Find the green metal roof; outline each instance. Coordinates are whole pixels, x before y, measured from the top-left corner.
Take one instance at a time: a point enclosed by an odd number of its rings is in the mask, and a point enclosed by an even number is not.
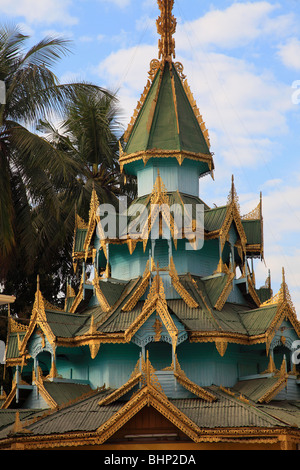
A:
[[[64,312],[45,310],[47,321],[53,333],[57,337],[70,338],[76,335],[76,332],[83,326],[85,322],[88,322],[90,317],[88,315],[76,314],[72,314]]]
[[[123,332],[127,330],[141,313],[144,302],[138,301],[136,305],[130,312],[126,312],[122,311],[123,303],[119,306],[111,316],[101,325],[98,328],[101,332],[106,333]]]
[[[167,304],[171,313],[175,314],[180,322],[190,331],[214,331],[233,332],[251,336],[265,333],[277,312],[277,304],[252,310],[249,306],[226,302],[221,311],[217,311],[214,306],[225,286],[229,276],[225,274],[204,280],[195,276],[185,275],[179,275],[180,282],[198,304],[196,308],[189,307],[183,299],[167,299]],[[84,335],[90,328],[91,317],[93,316],[97,329],[103,333],[113,333],[126,331],[141,313],[144,304],[144,300],[139,300],[134,308],[129,312],[121,311],[124,305],[142,281],[142,277],[125,283],[117,283],[112,280],[100,281],[102,291],[112,308],[111,312],[107,313],[99,306],[84,308],[80,314],[72,314],[55,311],[46,310],[47,321],[56,337],[72,337]],[[17,339],[12,335],[11,351],[13,347],[17,348]]]
[[[16,418],[16,411],[20,412],[19,413],[20,420],[27,420],[36,417],[45,413],[45,410],[22,409],[0,409],[0,438],[5,436],[6,435],[5,428],[11,425],[14,425]]]
[[[267,331],[277,311],[277,304],[250,310],[247,306],[226,302],[221,311],[214,310],[214,305],[221,294],[228,279],[228,275],[216,276],[206,280],[188,275],[179,275],[180,282],[190,295],[199,305],[195,308],[189,307],[183,299],[167,299],[167,303],[170,313],[175,314],[179,321],[190,331],[213,331],[232,332],[252,336],[263,334]],[[46,309],[45,312],[48,323],[54,335],[61,338],[70,338],[83,335],[89,331],[92,316],[98,331],[105,334],[123,332],[127,330],[141,313],[144,304],[144,300],[139,300],[133,309],[129,312],[121,311],[124,305],[142,281],[141,277],[125,283],[120,283],[113,280],[100,281],[102,291],[112,308],[110,313],[104,312],[100,306],[83,308],[81,313],[69,313]],[[8,340],[7,351],[7,359],[19,358],[18,337],[22,342],[25,332],[11,334]]]
[[[246,380],[239,381],[232,389],[240,393],[253,401],[257,402],[267,393],[273,389],[281,378],[277,376],[273,376],[271,377],[265,377]]]
[[[196,283],[200,286],[198,287],[202,290],[206,289],[205,290],[210,300],[212,306],[214,306],[219,298],[222,292],[225,287],[228,280],[228,274],[221,274],[212,277],[203,281],[201,279],[197,279]],[[203,288],[200,284],[204,284]]]
[[[54,400],[59,406],[65,404],[82,396],[92,391],[90,385],[86,384],[75,383],[67,382],[60,382],[44,381],[43,384],[46,390]]]
[[[6,355],[6,359],[18,358],[19,356],[18,337],[19,335],[19,341],[22,341],[26,333],[27,332],[20,332],[18,333],[10,333],[8,340]]]
[[[87,231],[87,229],[77,229],[75,234],[74,251],[76,253],[80,253],[84,251],[84,249],[83,249]]]
[[[240,311],[243,309],[243,306],[231,303],[225,303],[224,307],[220,312],[215,309],[214,314],[220,325],[223,331],[227,332],[236,333],[247,335],[247,330],[241,319]]]
[[[261,287],[258,289],[256,289],[256,292],[261,302],[262,303],[263,303],[271,298],[273,294],[272,291],[272,289],[268,287]]]
[[[271,428],[279,426],[288,426],[267,413],[262,412],[262,407],[256,407],[252,404],[247,404],[241,401],[236,397],[229,395],[216,386],[210,387],[204,387],[217,396],[217,401],[210,403],[203,400],[197,399],[170,400],[174,405],[196,424],[200,428],[205,428],[244,427],[258,427]]]
[[[261,405],[257,407],[277,419],[281,421],[281,422],[290,423],[291,426],[296,427],[300,427],[300,403],[295,401],[291,402],[285,401],[278,402],[272,402],[267,405]]]
[[[141,151],[156,150],[167,150],[191,152],[198,154],[204,154],[210,156],[211,154],[197,119],[185,91],[181,80],[173,64],[166,63],[158,70],[153,81],[144,103],[138,115],[123,152],[127,155],[136,153]],[[206,164],[205,172],[209,170]]]
[[[94,431],[104,423],[124,405],[124,403],[120,402],[101,407],[98,405],[99,401],[109,394],[111,390],[107,391],[96,391],[95,394],[76,403],[58,410],[41,419],[27,427],[33,434],[40,435],[55,433],[63,433],[75,431]]]
[[[226,214],[227,210],[227,206],[221,206],[223,207],[218,207],[208,210],[207,209],[204,213],[204,227],[208,232],[218,230],[221,228],[225,219]]]
[[[114,305],[120,297],[125,289],[129,283],[120,282],[113,280],[109,281],[99,280],[99,285],[101,290],[107,301],[110,306]]]
[[[184,301],[180,299],[174,300],[168,300],[167,303],[170,311],[176,315],[180,322],[184,324],[188,331],[214,331],[218,328],[215,323],[207,311],[201,308],[192,308],[187,305]]]
[[[256,244],[261,244],[262,242],[261,220],[243,220],[242,218],[242,223],[247,239],[247,243],[251,245]]]
[[[268,306],[262,307],[252,310],[247,311],[249,312],[241,312],[240,314],[241,320],[246,329],[248,334],[253,336],[265,333],[269,327],[276,314],[278,306],[277,304]]]

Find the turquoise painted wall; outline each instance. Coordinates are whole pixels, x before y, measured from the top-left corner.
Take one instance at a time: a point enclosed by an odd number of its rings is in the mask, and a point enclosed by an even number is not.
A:
[[[58,373],[65,378],[70,379],[88,380],[93,388],[100,387],[105,384],[108,387],[117,388],[128,380],[139,358],[140,348],[132,343],[127,344],[102,344],[96,357],[92,360],[88,346],[77,348],[58,348],[56,365]],[[76,349],[80,350],[80,354],[71,351]]]
[[[258,348],[253,346],[247,347],[229,343],[225,355],[221,357],[216,348],[215,343],[191,343],[185,342],[177,347],[177,354],[180,365],[188,377],[200,386],[221,385],[228,387],[233,386],[240,377],[260,373],[267,369],[268,360],[265,356],[265,346],[260,344]]]
[[[179,275],[189,272],[196,275],[207,276],[212,274],[217,268],[219,260],[219,247],[218,240],[209,240],[205,241],[203,248],[199,250],[189,249],[190,245],[184,240],[177,240],[177,250],[172,241],[172,254],[176,269]],[[152,242],[148,242],[145,252],[144,252],[142,243],[138,243],[132,255],[130,255],[127,245],[110,245],[110,255],[111,277],[117,279],[128,280],[142,275],[145,269],[147,261],[149,258],[149,250]],[[167,240],[156,240],[153,257],[156,264],[159,263],[160,268],[167,267],[169,262],[169,249]]]
[[[177,354],[180,365],[188,377],[196,383],[202,386],[216,385],[233,386],[240,377],[264,372],[268,365],[268,359],[265,354],[265,345],[257,345],[249,347],[233,344],[229,344],[225,354],[222,358],[216,348],[215,343],[190,343],[186,341],[177,346]],[[99,352],[95,359],[91,359],[88,347],[80,348],[81,354],[73,353],[71,348],[58,348],[56,365],[59,374],[68,379],[88,380],[93,388],[105,385],[114,388],[118,388],[128,380],[137,362],[142,349],[131,342],[130,344],[105,344],[101,345]],[[164,341],[148,343],[145,347],[145,351],[149,350],[149,358],[154,368],[160,370],[171,365],[172,359],[172,347],[170,343]],[[62,354],[66,355],[63,359]]]
[[[137,243],[136,247],[133,253],[130,255],[127,245],[110,245],[109,259],[111,268],[111,277],[116,279],[127,280],[135,278],[143,274],[146,266],[147,261],[149,258],[149,254],[146,250],[144,253],[142,243]]]
[[[138,185],[138,197],[140,197],[151,193],[157,177],[157,171],[159,168],[160,175],[167,190],[168,191],[176,191],[195,196],[199,196],[199,165],[195,162],[184,160],[181,167],[175,158],[169,158],[167,159],[152,159],[148,161],[145,167],[139,167],[136,172]]]

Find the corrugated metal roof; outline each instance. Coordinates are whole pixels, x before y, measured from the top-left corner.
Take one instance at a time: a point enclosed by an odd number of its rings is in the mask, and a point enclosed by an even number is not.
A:
[[[300,402],[285,402],[276,402],[266,405],[259,405],[258,408],[267,413],[275,418],[287,423],[291,426],[296,427],[300,426]]]
[[[15,422],[16,418],[16,412],[19,411],[19,417],[21,421],[31,420],[36,417],[41,416],[45,413],[45,410],[39,410],[17,409],[19,410],[13,409],[0,409],[0,439],[5,438],[11,432]]]
[[[216,326],[211,317],[206,310],[202,309],[201,307],[197,308],[192,308],[187,305],[182,299],[177,299],[175,300],[167,300],[167,304],[170,309],[185,326],[186,326],[187,330],[196,331],[215,331],[217,327]]]
[[[83,395],[92,391],[90,385],[85,384],[62,382],[43,381],[43,384],[46,390],[58,405],[61,405],[67,403],[72,400],[76,399]]]
[[[206,387],[217,397],[217,401],[211,403],[198,399],[171,400],[173,404],[192,420],[200,428],[207,428],[240,427],[265,427],[269,428],[282,425],[275,417],[267,415],[253,405],[242,402],[238,398],[228,395],[220,390],[217,386]]]
[[[82,252],[84,251],[83,249],[87,231],[87,229],[77,229],[76,232],[75,236],[74,251],[76,253]]]
[[[258,402],[260,398],[261,398],[276,385],[280,378],[281,377],[275,376],[270,377],[265,377],[253,379],[239,381],[232,389],[241,393],[248,398],[254,401],[254,402]]]
[[[24,333],[10,333],[8,341],[6,355],[6,359],[18,358],[19,356],[18,337],[19,334],[19,340],[21,340],[22,341],[25,335],[25,331]]]
[[[73,337],[76,333],[78,329],[82,327],[89,319],[89,315],[76,314],[72,314],[64,312],[53,311],[49,310],[45,310],[46,315],[48,323],[54,335],[58,337],[69,338]]]
[[[225,303],[224,308],[220,312],[215,309],[214,314],[221,327],[223,331],[236,333],[243,334],[247,335],[247,330],[244,325],[242,321],[241,322],[240,310],[242,306],[231,303]]]
[[[210,300],[212,306],[214,306],[216,303],[225,287],[228,280],[229,275],[227,274],[223,274],[221,275],[217,275],[208,279],[204,281],[200,280],[200,284],[199,286],[202,291],[204,289],[201,285],[202,282],[204,284],[204,288]],[[199,284],[199,280],[197,280],[198,285]]]
[[[184,215],[183,208],[188,206],[188,210],[191,210],[192,219],[196,219],[196,209],[197,205],[204,205],[204,211],[209,210],[209,208],[203,200],[198,197],[189,195],[182,193],[178,191],[167,192],[167,196],[169,200],[170,207],[172,208],[172,214],[177,221],[178,219],[176,218]],[[151,203],[151,200],[148,195],[135,199],[132,203],[132,205],[136,204],[140,204],[145,205],[149,207]],[[135,216],[128,216],[128,222],[130,222]]]
[[[227,210],[227,206],[220,206],[222,207],[218,207],[205,211],[204,214],[204,227],[207,232],[218,230],[222,227],[223,222],[224,222]]]
[[[265,333],[270,325],[273,319],[276,314],[278,306],[275,304],[269,306],[263,307],[253,310],[246,312],[241,312],[240,314],[241,320],[247,331],[248,335],[256,335]]]
[[[129,312],[125,312],[121,310],[122,305],[112,314],[110,318],[101,325],[98,329],[105,333],[118,332],[122,332],[128,329],[142,311],[143,303],[145,302],[139,301],[133,309]]]
[[[167,300],[168,307],[185,326],[188,331],[214,331],[221,330],[225,332],[233,332],[251,336],[265,333],[269,327],[277,311],[277,304],[250,310],[249,307],[226,302],[220,312],[212,308],[216,300],[222,292],[227,281],[227,275],[215,277],[204,281],[194,276],[195,285],[190,275],[181,275],[180,282],[198,304],[197,308],[190,308],[183,299]],[[122,311],[122,307],[138,286],[142,278],[123,284],[113,281],[101,282],[101,288],[111,306],[115,306],[110,313],[104,312],[100,306],[85,309],[79,314],[74,314],[47,309],[45,313],[50,327],[56,337],[69,338],[84,334],[89,330],[92,315],[98,330],[104,333],[125,332],[141,313],[145,301],[138,301],[135,307],[129,312]],[[19,357],[18,343],[18,337],[16,333],[12,333],[9,338],[7,349],[7,359]],[[20,332],[19,339],[23,339],[25,333]]]
[[[35,423],[27,427],[32,433],[41,435],[57,433],[65,433],[75,431],[95,431],[125,404],[118,402],[114,404],[100,407],[98,404],[101,399],[108,395],[112,391],[98,391],[92,396],[72,405],[66,407],[50,414],[44,418],[39,420]]]
[[[293,411],[278,407],[264,407],[246,403],[226,393],[216,386],[204,387],[216,396],[217,400],[211,403],[198,398],[170,399],[170,402],[199,427],[199,432],[201,428],[212,429],[219,428],[254,427],[272,428],[289,426],[292,421],[299,420],[299,408]],[[98,406],[99,401],[112,391],[97,391],[94,395],[74,404],[58,410],[30,425],[26,428],[31,431],[31,435],[62,434],[75,431],[95,431],[112,417],[125,403],[118,401],[108,405]],[[281,421],[283,415],[287,421]]]
[[[212,307],[207,294],[207,282],[197,280],[197,286],[202,290],[206,302],[198,295],[192,283],[185,277],[179,277],[182,284],[197,302],[199,306],[195,308],[189,307],[183,299],[168,299],[167,303],[169,308],[186,327],[189,331],[212,331],[221,330],[227,332],[233,332],[248,335],[255,335],[262,334],[267,330],[277,311],[277,304],[252,310],[246,306],[226,302],[222,310],[218,311]],[[86,333],[90,327],[90,321],[92,314],[98,330],[104,333],[125,332],[142,312],[144,301],[138,301],[135,307],[129,312],[122,311],[122,307],[129,296],[125,296],[109,316],[100,306],[90,308],[82,314],[71,314],[52,311],[47,311],[47,319],[54,334],[59,337],[72,337]],[[210,286],[214,285],[213,293],[209,288],[210,295],[216,298],[215,290],[220,295],[224,287],[227,277],[223,276],[214,279]],[[17,340],[13,339],[10,348],[17,348]],[[124,291],[120,289],[117,296]]]
[[[261,221],[259,220],[242,220],[242,224],[247,238],[247,243],[250,244],[261,244],[262,242],[261,225]]]
[[[127,286],[128,286],[129,282],[128,283],[120,282],[113,280],[101,281],[100,279],[99,284],[100,288],[107,301],[110,306],[114,305],[120,297]]]

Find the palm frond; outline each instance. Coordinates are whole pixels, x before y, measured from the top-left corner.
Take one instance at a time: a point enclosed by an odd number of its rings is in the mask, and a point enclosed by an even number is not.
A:
[[[68,55],[71,51],[71,41],[65,38],[56,36],[58,37],[47,36],[40,41],[32,47],[29,50],[24,56],[20,62],[20,66],[23,67],[29,65],[33,65],[47,67],[51,67],[56,61],[61,60],[62,56]]]

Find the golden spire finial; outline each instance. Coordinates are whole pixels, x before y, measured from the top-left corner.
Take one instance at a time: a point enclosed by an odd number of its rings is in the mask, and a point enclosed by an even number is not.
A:
[[[235,190],[234,180],[234,176],[232,173],[231,184],[231,193],[232,201],[234,200]]]
[[[172,56],[175,58],[175,41],[173,37],[172,37],[176,30],[176,26],[177,22],[175,18],[172,14],[173,4],[174,6],[174,0],[157,0],[158,4],[161,14],[156,22],[158,35],[159,33],[161,37],[158,42],[159,50],[159,59],[166,60],[171,60]]]
[[[239,212],[240,210],[239,201],[235,186],[234,179],[234,175],[232,175],[231,182],[231,187],[230,192],[228,196],[227,203],[228,205],[232,204],[233,205],[234,203]]]
[[[287,291],[286,293],[287,287],[285,277],[285,270],[283,266],[282,269],[282,277],[281,290],[280,288],[282,299],[283,301],[287,300]]]

